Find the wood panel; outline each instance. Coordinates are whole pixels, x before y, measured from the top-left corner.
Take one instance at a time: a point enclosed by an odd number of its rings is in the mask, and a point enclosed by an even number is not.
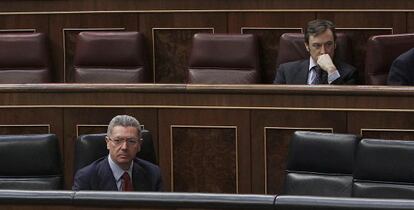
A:
[[[13,125],[8,124],[4,125],[0,125],[0,135],[15,135],[34,134],[46,134],[50,133],[50,125],[48,124],[43,124],[23,125]]]
[[[139,30],[144,33],[147,37],[152,37],[152,48],[149,49],[152,56],[153,72],[155,79],[153,80],[157,83],[185,83],[186,79],[186,69],[188,66],[188,60],[191,50],[191,43],[193,34],[200,32],[211,33],[225,33],[227,30],[227,15],[224,13],[161,13],[157,14],[140,14],[140,26]]]
[[[243,10],[258,9],[266,10],[295,9],[403,9],[414,8],[414,3],[409,0],[396,0],[392,1],[386,0],[349,0],[345,1],[341,0],[315,0],[311,1],[305,0],[286,0],[282,1],[268,0],[253,1],[251,0],[229,1],[217,0],[210,0],[201,2],[197,0],[172,0],[168,1],[160,0],[145,1],[127,0],[120,2],[116,0],[101,0],[98,2],[92,0],[76,1],[78,0],[62,1],[38,0],[33,0],[29,1],[4,1],[0,2],[0,7],[2,12],[33,11],[83,11],[94,10],[99,11],[122,10],[195,10],[205,9],[209,10],[230,9],[239,9]]]
[[[157,83],[187,83],[187,72],[191,50],[193,36],[197,33],[213,33],[215,28],[154,28],[153,31],[154,46],[153,50],[154,54],[153,58],[154,60],[153,69],[155,81]]]
[[[63,152],[63,142],[63,123],[62,118],[63,114],[63,110],[58,108],[22,108],[18,109],[10,108],[2,108],[0,111],[0,134],[3,135],[30,134],[44,134],[51,133],[56,134],[59,140],[60,147]]]
[[[251,117],[252,133],[251,143],[252,147],[252,169],[255,173],[252,174],[252,182],[255,183],[252,190],[253,193],[261,193],[280,194],[282,189],[283,180],[285,172],[285,165],[288,147],[292,133],[297,130],[302,130],[327,131],[341,133],[346,133],[347,129],[345,124],[346,116],[346,112],[324,111],[266,111],[252,111]]]
[[[206,127],[200,126],[190,126],[182,125],[180,126],[172,125],[171,130],[172,140],[171,138],[172,154],[171,161],[173,173],[172,174],[172,191],[179,192],[201,192],[224,193],[238,193],[238,168],[237,145],[238,141],[237,134],[237,127],[227,126],[210,126]]]
[[[348,130],[353,133],[358,133],[364,138],[378,138],[383,139],[406,140],[414,140],[414,112],[353,112],[348,114]]]
[[[65,186],[67,190],[72,186],[74,146],[74,139],[80,134],[105,131],[107,125],[111,118],[118,114],[129,114],[138,118],[152,134],[158,154],[166,191],[202,192],[279,193],[282,185],[287,151],[291,133],[296,130],[311,130],[341,133],[363,134],[361,137],[414,140],[414,92],[412,87],[362,86],[311,86],[251,85],[168,85],[152,84],[130,85],[110,84],[106,85],[90,84],[48,84],[42,85],[25,84],[21,85],[0,85],[0,134],[36,133],[45,131],[46,126],[50,125],[50,133],[56,133],[60,141],[64,157]]]
[[[5,29],[12,30],[19,30],[26,29],[35,30],[36,32],[47,33],[48,33],[49,29],[49,16],[47,15],[0,15],[0,29],[5,30]]]
[[[249,112],[241,110],[217,110],[170,109],[159,111],[159,137],[160,165],[163,172],[164,185],[167,191],[174,189],[178,189],[182,191],[188,191],[192,189],[199,191],[206,192],[210,191],[217,192],[234,192],[241,193],[250,192],[251,183],[250,182],[250,145]],[[174,147],[175,144],[186,143],[188,147],[192,140],[194,145],[199,145],[210,144],[203,147],[208,148],[222,149],[222,146],[227,145],[231,147],[226,149],[227,153],[222,157],[225,162],[221,163],[228,167],[225,171],[216,171],[210,178],[209,182],[198,187],[192,186],[182,186],[186,183],[183,178],[195,175],[204,170],[203,167],[211,167],[219,169],[224,165],[216,165],[218,158],[207,159],[208,156],[216,154],[223,154],[224,151],[211,150],[203,151],[206,156],[198,156],[201,154],[194,154],[200,148],[188,151],[184,154],[202,159],[202,163],[192,161],[188,163],[179,163],[186,165],[176,168],[171,166],[177,162],[170,159],[176,156],[180,160],[184,159],[183,154],[176,154],[173,152],[181,152],[180,148]],[[226,133],[231,136],[221,137],[213,141],[213,143],[221,140],[225,141],[218,144],[212,144],[208,141],[212,141],[215,135],[221,135]],[[184,177],[171,176],[180,174],[182,172],[170,171],[177,169],[184,170]],[[188,130],[182,129],[176,130],[176,126],[183,127],[194,127],[196,128]],[[234,177],[233,167],[238,168],[236,176]],[[234,127],[237,132],[230,128],[225,128],[228,126]],[[231,177],[221,177],[218,175],[225,175]],[[175,184],[174,180],[182,180]],[[211,127],[204,129],[196,127]],[[236,143],[237,149],[233,148]],[[194,171],[199,171],[195,174],[194,175]],[[211,151],[213,154],[207,154]],[[235,152],[238,158],[235,158]],[[183,137],[183,139],[178,138]]]
[[[414,33],[414,21],[412,21],[414,17],[414,13],[410,12],[408,13],[407,14],[407,33]]]
[[[364,138],[374,138],[378,139],[395,140],[403,140],[414,141],[414,129],[399,129],[401,128],[393,129],[386,128],[384,129],[380,129],[373,128],[369,129],[361,129],[361,133]]]

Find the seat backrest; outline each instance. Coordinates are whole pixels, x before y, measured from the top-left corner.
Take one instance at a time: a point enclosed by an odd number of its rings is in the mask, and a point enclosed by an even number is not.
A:
[[[342,210],[398,210],[403,210],[414,209],[414,200],[408,199],[381,199],[359,198],[341,198],[337,197],[333,198],[332,197],[310,196],[299,196],[281,195],[277,195],[275,201],[275,210]]]
[[[46,83],[51,82],[50,60],[46,37],[43,33],[0,33],[0,83]]]
[[[352,176],[354,161],[354,151],[359,138],[355,135],[345,134],[319,133],[315,132],[296,131],[290,143],[287,163],[287,167],[283,194],[292,195],[332,196],[341,197],[350,197],[352,190]]]
[[[142,34],[137,32],[122,32],[118,31],[114,32],[80,32],[77,38],[76,47],[74,58],[74,82],[81,83],[139,83],[148,82],[149,72],[145,50],[144,38]]]
[[[189,63],[187,83],[228,84],[245,84],[260,83],[261,79],[261,73],[259,57],[258,42],[256,37],[251,34],[207,34],[199,33],[194,35],[192,49]]]
[[[404,34],[382,35],[378,35],[370,37],[367,44],[367,49],[365,61],[365,76],[367,85],[387,85],[387,80],[388,74],[392,63],[398,56],[405,52],[414,47],[414,33],[410,34]]]
[[[77,170],[80,169],[98,159],[109,154],[106,145],[105,136],[106,138],[106,133],[101,133],[99,134],[92,134],[82,135],[77,138],[75,145],[75,151],[74,172],[76,173]],[[143,141],[141,147],[141,151],[137,153],[137,157],[148,161],[156,164],[156,157],[154,149],[154,146],[151,133],[147,130],[141,130],[142,138]]]
[[[276,67],[278,68],[280,64],[303,59],[308,59],[310,56],[309,52],[306,49],[304,43],[304,34],[300,33],[285,33],[281,35],[279,42],[279,47],[278,56],[276,62]],[[337,33],[335,56],[336,59],[339,59],[347,63],[352,64],[352,43],[350,39],[346,34],[342,33]]]
[[[414,199],[414,169],[413,165],[414,155],[414,142],[410,141],[387,140],[371,139],[362,139],[357,148],[356,161],[354,176],[353,197],[387,198]]]
[[[61,167],[61,160],[57,137],[53,134],[44,134],[40,135],[0,135],[0,189],[38,190],[57,190],[62,189],[63,177]]]

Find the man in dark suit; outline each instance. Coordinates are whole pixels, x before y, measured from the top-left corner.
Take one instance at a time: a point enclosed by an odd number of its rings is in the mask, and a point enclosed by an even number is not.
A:
[[[106,142],[109,155],[99,159],[87,166],[77,171],[74,180],[73,190],[96,190],[119,191],[162,191],[162,182],[159,167],[142,159],[136,158],[136,154],[141,150],[141,128],[139,122],[133,117],[126,115],[119,115],[112,119],[108,127]]]
[[[410,85],[410,86],[414,85],[414,48],[413,48],[402,54],[395,59],[392,64],[388,75],[387,84],[390,85]]]
[[[274,83],[279,84],[357,84],[357,73],[354,67],[341,61],[334,59],[334,55],[336,46],[335,42],[336,40],[335,26],[331,21],[318,19],[309,22],[305,32],[305,38],[304,43],[307,50],[310,54],[310,58],[302,60],[285,63],[280,65],[277,71]]]

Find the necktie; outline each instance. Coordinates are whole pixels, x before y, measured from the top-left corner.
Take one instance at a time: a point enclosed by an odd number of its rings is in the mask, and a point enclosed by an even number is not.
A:
[[[122,191],[133,191],[133,187],[130,176],[129,175],[127,172],[123,172],[125,173],[122,175],[123,184],[122,189]]]
[[[319,82],[319,84],[328,84],[328,73],[325,71],[321,70]]]
[[[315,66],[313,67],[312,68],[314,72],[314,76],[312,82],[311,80],[311,84],[317,85],[315,84],[320,84],[321,74],[321,69],[317,66]]]

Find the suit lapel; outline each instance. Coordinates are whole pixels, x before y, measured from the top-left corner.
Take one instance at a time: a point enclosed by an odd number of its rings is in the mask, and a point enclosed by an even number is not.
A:
[[[138,160],[134,160],[133,171],[133,178],[134,191],[151,191],[151,185],[150,181],[147,176],[144,169],[139,165]]]
[[[297,78],[298,85],[299,84],[307,84],[309,71],[309,64],[310,60],[308,59],[301,61],[299,67],[300,68],[298,73],[295,78]]]
[[[112,170],[111,171],[109,164],[108,159],[106,156],[105,160],[100,163],[99,168],[97,171],[98,172],[97,176],[99,177],[99,181],[98,186],[100,186],[101,190],[116,191],[118,191],[115,178],[114,178]]]

